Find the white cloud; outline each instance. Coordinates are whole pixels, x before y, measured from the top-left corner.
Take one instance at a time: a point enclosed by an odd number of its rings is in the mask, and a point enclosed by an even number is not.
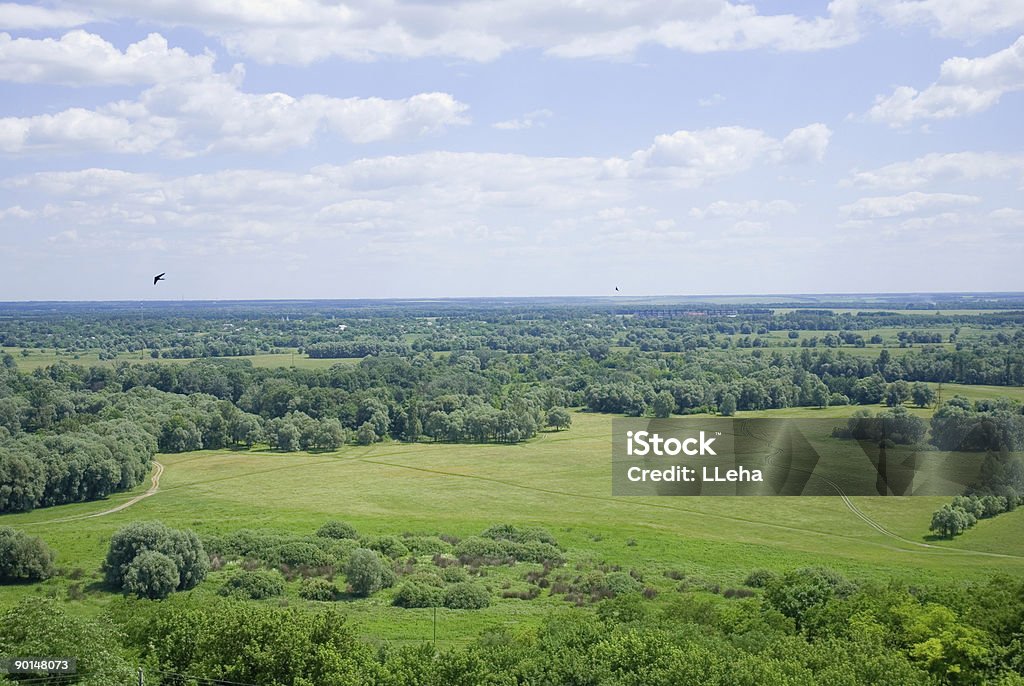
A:
[[[79,151],[98,150],[122,153],[160,153],[174,158],[222,150],[277,151],[310,145],[319,133],[328,131],[356,144],[433,133],[467,121],[464,114],[467,106],[445,93],[422,93],[405,99],[389,100],[378,98],[336,98],[313,94],[296,98],[283,93],[252,94],[241,91],[242,70],[237,67],[232,73],[212,75],[202,79],[158,84],[144,91],[137,100],[117,101],[93,110],[74,108],[54,114],[0,119],[0,152],[17,153],[35,150]]]
[[[745,171],[762,162],[775,163],[792,163],[820,160],[828,144],[830,130],[822,124],[816,123],[792,131],[780,141],[761,130],[732,126],[692,131],[681,130],[674,133],[657,136],[650,147],[635,152],[629,160],[610,160],[608,166],[610,174],[652,175],[669,178],[687,185],[698,185],[708,180]]]
[[[880,196],[860,198],[853,203],[841,206],[839,211],[845,216],[856,220],[863,219],[889,218],[922,212],[949,205],[972,205],[980,202],[980,197],[969,195],[945,193],[925,193],[915,191],[896,196]]]
[[[719,93],[715,93],[710,96],[698,99],[698,105],[702,107],[711,107],[720,104],[725,101],[725,97]]]
[[[972,0],[968,2],[961,0],[874,0],[871,8],[892,24],[903,25],[923,24],[932,26],[942,36],[971,39],[997,32],[1024,28],[1024,5],[1018,0]]]
[[[38,6],[13,3],[0,3],[0,26],[7,30],[26,30],[73,27],[81,25],[90,21],[90,16],[79,11],[73,10],[56,10]]]
[[[1007,93],[1024,89],[1024,35],[1009,47],[987,56],[972,59],[960,57],[948,59],[941,65],[939,80],[921,91],[909,86],[899,86],[890,96],[878,96],[875,104],[867,114],[867,119],[888,123],[892,126],[903,126],[919,119],[944,119],[971,115],[991,108]]]
[[[783,141],[753,130],[674,133],[672,141],[684,139],[690,148],[666,150],[664,141],[628,157],[539,157],[503,153],[433,152],[360,159],[343,165],[321,165],[304,172],[240,169],[173,177],[100,168],[32,173],[1,181],[0,190],[35,199],[40,208],[22,203],[26,210],[45,212],[49,224],[75,226],[84,242],[89,236],[146,238],[158,227],[162,238],[188,252],[191,241],[271,250],[277,240],[316,240],[328,237],[357,237],[376,246],[397,244],[423,246],[435,237],[445,240],[479,239],[484,226],[488,236],[546,242],[561,233],[571,233],[590,248],[589,235],[686,237],[666,208],[676,202],[680,186],[697,186],[758,165],[780,163]],[[739,219],[739,230],[754,229],[741,221],[796,210],[790,202],[712,203],[707,214]],[[637,160],[657,157],[655,174]],[[665,174],[674,182],[667,187],[660,183]],[[609,167],[625,170],[623,174],[608,174]]]
[[[34,217],[36,213],[25,210],[20,206],[16,205],[5,209],[0,209],[0,221],[3,221],[8,218],[21,219],[28,219]]]
[[[757,200],[750,200],[741,202],[729,201],[715,201],[703,208],[692,208],[689,213],[691,217],[698,219],[713,218],[740,218],[752,216],[769,216],[783,214],[794,214],[797,210],[797,206],[787,200],[773,200],[765,202]]]
[[[180,48],[169,48],[166,39],[158,33],[149,34],[145,39],[129,45],[123,53],[98,35],[75,29],[58,39],[12,38],[8,33],[0,33],[0,80],[28,83],[52,83],[75,86],[121,84],[143,84],[199,78],[212,74],[214,59],[213,54],[191,55]]]
[[[547,109],[539,109],[527,113],[521,117],[497,122],[492,125],[494,128],[502,130],[521,130],[536,127],[543,127],[547,119],[553,116],[553,112]]]
[[[873,170],[853,172],[852,177],[842,185],[895,189],[904,189],[924,187],[940,181],[973,181],[981,179],[1018,178],[1024,176],[1024,155],[989,152],[976,152],[967,151],[955,153],[932,153],[913,160],[893,163]]]
[[[823,15],[807,18],[793,14],[760,14],[753,5],[719,0],[668,4],[657,0],[571,2],[536,0],[496,3],[485,0],[464,0],[428,5],[409,0],[381,3],[359,2],[340,4],[309,0],[215,3],[194,0],[154,0],[144,3],[121,0],[92,0],[89,5],[108,18],[126,17],[173,26],[188,25],[219,37],[234,52],[260,61],[305,64],[332,56],[355,60],[370,60],[386,57],[446,56],[476,61],[490,61],[513,49],[533,48],[562,57],[625,57],[646,45],[699,53],[729,50],[770,49],[784,51],[808,51],[842,46],[858,39],[858,0],[834,0]]]

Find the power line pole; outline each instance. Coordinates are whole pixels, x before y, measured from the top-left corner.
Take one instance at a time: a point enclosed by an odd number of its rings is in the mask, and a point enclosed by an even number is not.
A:
[[[143,668],[139,666],[138,671],[138,686],[144,686],[144,675]]]
[[[437,608],[434,604],[433,611],[433,645],[436,650],[436,641],[437,619]]]

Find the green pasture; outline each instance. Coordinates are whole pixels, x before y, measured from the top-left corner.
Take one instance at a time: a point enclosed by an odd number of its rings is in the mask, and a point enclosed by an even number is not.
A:
[[[345,519],[367,534],[476,534],[493,523],[546,526],[567,549],[568,571],[605,564],[637,569],[662,598],[670,597],[680,583],[666,578],[665,571],[682,572],[697,583],[739,586],[749,571],[756,568],[783,570],[806,565],[828,565],[856,578],[894,579],[913,584],[959,583],[997,573],[1024,574],[1024,509],[987,520],[954,541],[931,541],[927,536],[930,516],[948,497],[853,498],[853,505],[879,526],[868,524],[839,497],[612,497],[610,480],[612,416],[577,412],[571,430],[545,433],[521,445],[403,444],[389,442],[319,454],[297,453],[209,451],[157,457],[166,467],[158,493],[118,513],[93,518],[69,519],[105,511],[133,496],[127,492],[105,500],[0,516],[0,523],[41,536],[56,551],[65,574],[36,585],[0,587],[0,608],[24,595],[42,593],[66,599],[70,585],[81,582],[85,597],[67,604],[84,613],[100,612],[116,596],[100,587],[100,568],[111,534],[129,521],[158,519],[171,526],[193,528],[201,534],[256,528],[309,534],[327,519]],[[521,583],[524,574],[537,565],[493,568],[483,580],[492,589],[493,605],[484,611],[439,611],[439,640],[449,643],[466,641],[488,627],[528,624],[566,602],[545,594],[533,601],[498,598],[503,584]],[[366,636],[385,641],[420,640],[431,637],[431,610],[406,610],[390,606],[391,590],[366,599],[341,601]],[[199,602],[215,593],[227,571],[217,571],[199,587],[172,602]],[[776,411],[775,416],[843,416],[854,408]],[[303,605],[292,582],[286,602]]]
[[[59,361],[86,366],[100,365],[111,366],[121,362],[140,363],[157,362],[163,364],[185,364],[200,359],[250,360],[255,367],[270,368],[282,367],[313,368],[328,368],[335,364],[357,364],[360,360],[356,358],[329,359],[311,358],[303,353],[291,351],[224,358],[151,358],[148,350],[134,353],[119,353],[113,360],[99,360],[99,351],[57,352],[53,349],[28,349],[28,355],[23,355],[22,348],[4,347],[0,349],[13,356],[20,372],[28,372],[52,365]]]

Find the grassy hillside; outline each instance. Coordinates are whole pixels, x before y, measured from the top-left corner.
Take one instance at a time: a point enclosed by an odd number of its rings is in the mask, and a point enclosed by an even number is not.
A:
[[[1024,510],[987,520],[954,541],[931,542],[925,539],[930,515],[946,498],[854,498],[854,506],[894,535],[883,533],[860,518],[841,498],[737,498],[733,497],[615,498],[610,496],[611,417],[576,413],[571,430],[545,434],[522,445],[380,444],[321,454],[211,451],[158,457],[166,467],[157,494],[116,513],[87,519],[144,491],[145,487],[105,500],[0,517],[0,525],[14,526],[42,537],[58,552],[60,567],[84,573],[85,597],[74,607],[92,613],[114,597],[98,587],[99,570],[110,535],[128,521],[158,519],[172,526],[193,528],[202,534],[257,528],[309,534],[327,519],[345,519],[367,534],[444,533],[466,537],[498,522],[545,526],[568,548],[569,566],[607,564],[640,570],[648,584],[667,592],[677,585],[664,572],[681,572],[700,583],[738,586],[755,567],[783,570],[806,565],[829,565],[857,578],[897,578],[910,583],[958,582],[999,572],[1024,573]],[[429,611],[392,608],[388,592],[346,604],[368,635],[384,639],[423,639],[429,630]],[[554,596],[530,601],[503,598],[482,612],[453,614],[443,624],[443,640],[461,641],[489,626],[530,621],[565,602]],[[65,595],[72,579],[60,576],[36,586],[0,587],[0,607],[27,593]],[[529,564],[494,570],[488,580],[493,590],[521,580]],[[190,594],[198,599],[215,593],[224,572],[217,572]],[[297,598],[293,582],[289,602],[305,603]]]

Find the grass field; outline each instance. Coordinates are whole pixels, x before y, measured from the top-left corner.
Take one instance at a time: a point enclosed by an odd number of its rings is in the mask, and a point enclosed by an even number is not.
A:
[[[611,416],[577,413],[571,430],[544,434],[522,445],[379,444],[322,454],[212,451],[158,457],[166,467],[158,493],[112,515],[69,521],[51,521],[103,512],[132,497],[122,493],[105,501],[77,504],[0,517],[0,522],[41,536],[58,552],[60,567],[85,571],[86,596],[68,604],[85,613],[97,612],[115,596],[95,586],[110,535],[128,521],[157,519],[206,534],[253,527],[310,534],[327,519],[344,519],[369,534],[446,533],[466,537],[498,522],[545,526],[568,548],[569,566],[605,563],[642,570],[645,581],[669,597],[676,585],[663,574],[673,569],[705,582],[737,587],[752,568],[788,569],[807,565],[828,565],[856,578],[895,578],[909,583],[960,582],[1000,572],[1024,574],[1024,509],[986,521],[954,541],[930,542],[926,537],[930,514],[948,498],[854,498],[854,506],[895,535],[885,534],[858,517],[840,498],[612,497],[610,479]],[[439,618],[439,639],[444,642],[464,642],[486,627],[533,622],[565,601],[545,595],[536,600],[499,599],[489,609],[471,612],[444,611]],[[382,640],[420,640],[430,636],[430,610],[405,610],[389,606],[389,591],[370,598],[343,603],[366,635]],[[0,587],[0,608],[31,592],[67,595],[68,577],[58,577],[38,585]],[[223,571],[173,602],[199,601],[216,593]],[[520,580],[530,564],[496,569],[485,581],[496,591],[503,579]],[[291,583],[289,602],[304,604]]]
[[[28,355],[23,355],[21,348],[4,347],[0,349],[13,356],[20,372],[28,372],[54,364],[59,361],[86,366],[98,365],[112,366],[120,362],[142,363],[155,362],[163,364],[186,364],[199,358],[151,358],[146,350],[141,353],[120,353],[114,360],[100,360],[98,351],[74,353],[57,353],[52,349],[28,349]],[[282,367],[313,368],[328,368],[336,364],[357,364],[360,360],[356,358],[326,359],[311,358],[295,351],[276,353],[263,353],[254,355],[225,358],[205,358],[213,359],[250,360],[255,367],[270,368]]]

